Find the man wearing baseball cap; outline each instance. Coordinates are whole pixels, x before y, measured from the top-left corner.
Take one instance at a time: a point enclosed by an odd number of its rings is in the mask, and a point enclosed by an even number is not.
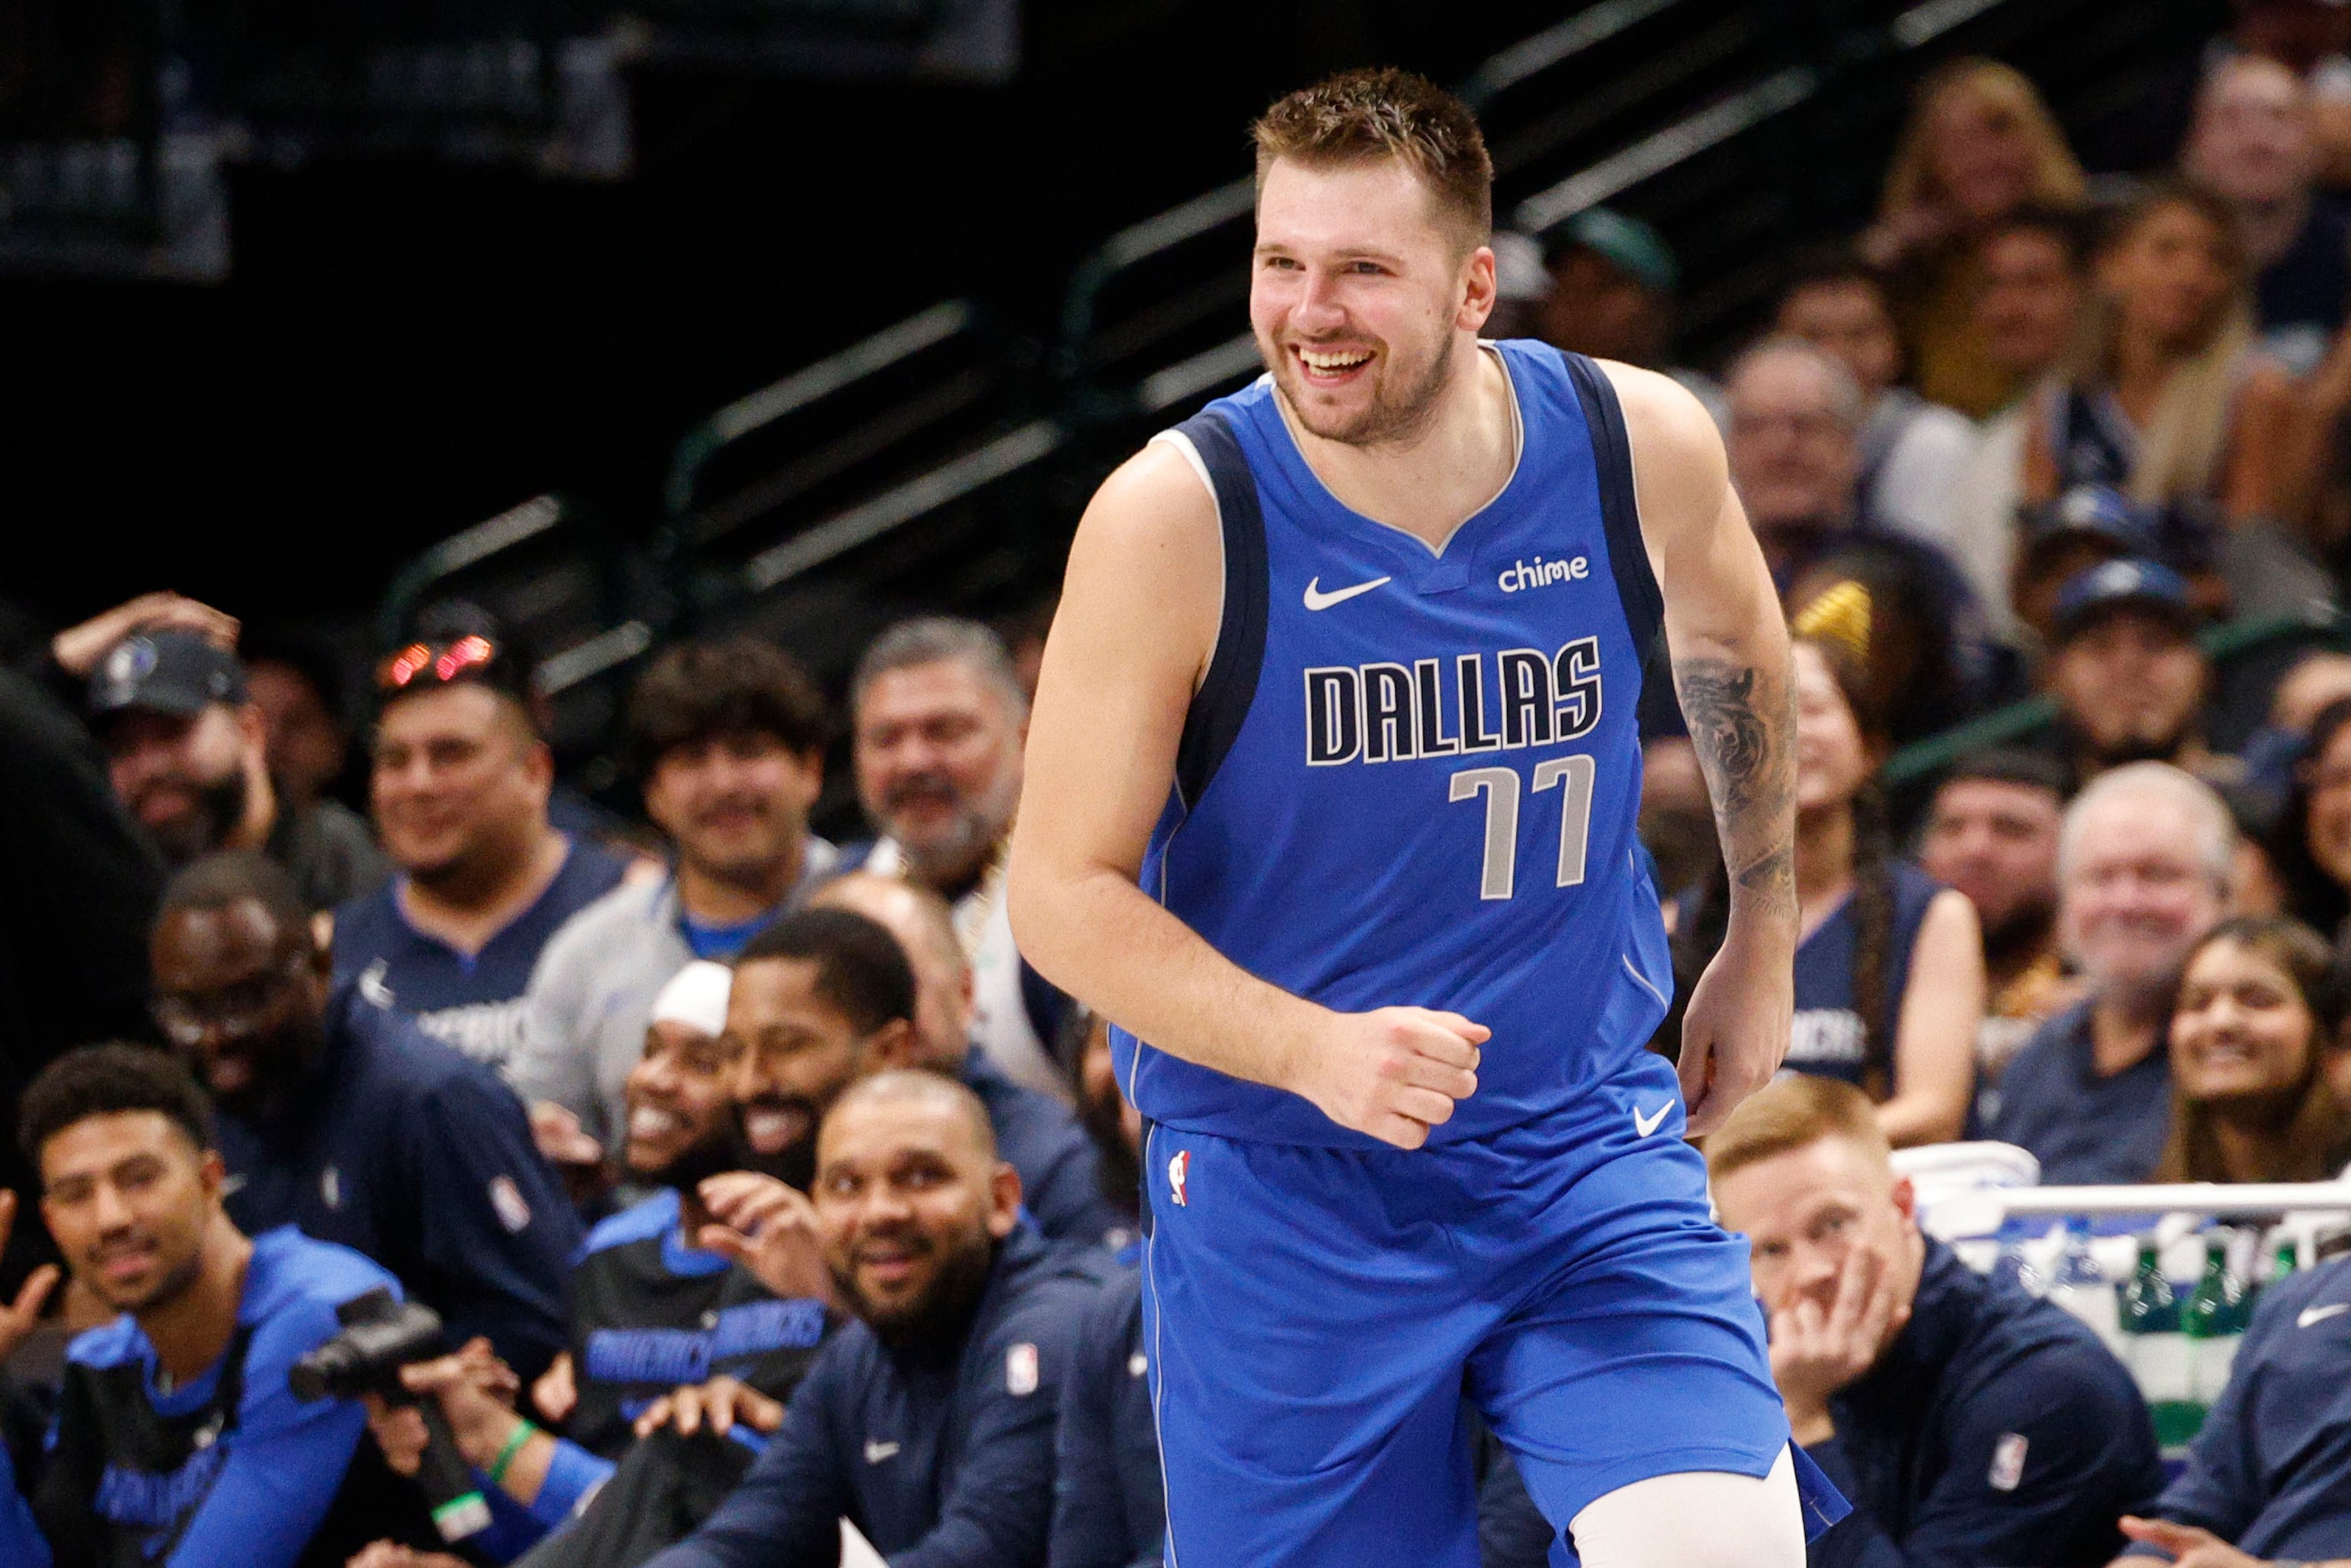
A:
[[[2122,558],[2075,573],[2059,591],[2053,612],[2053,642],[2043,684],[2058,705],[2063,739],[2081,781],[2128,761],[2159,760],[2198,772],[2212,760],[2202,734],[2203,709],[2210,685],[2210,664],[2194,638],[2199,621],[2186,580],[2168,567],[2143,558]]]
[[[220,849],[258,849],[290,871],[310,908],[326,909],[380,884],[388,869],[363,820],[339,803],[324,800],[296,809],[281,797],[267,768],[266,727],[233,646],[237,622],[222,615],[218,624],[201,624],[153,602],[176,597],[147,595],[59,635],[51,651],[62,673],[85,680],[89,720],[105,753],[111,787],[128,812],[142,826],[172,868]],[[154,605],[152,620],[141,613],[141,605]]]

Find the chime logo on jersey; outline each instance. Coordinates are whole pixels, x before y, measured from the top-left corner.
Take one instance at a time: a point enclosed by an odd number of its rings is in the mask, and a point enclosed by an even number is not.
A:
[[[1169,1162],[1168,1175],[1173,1200],[1179,1207],[1187,1206],[1186,1185],[1189,1159],[1189,1151],[1177,1151]]]
[[[1531,565],[1522,559],[1501,570],[1497,584],[1504,593],[1513,593],[1558,583],[1584,580],[1589,575],[1590,566],[1588,558],[1581,555],[1566,559],[1546,561],[1539,554]]]
[[[1306,760],[1310,767],[1382,763],[1545,746],[1575,739],[1595,728],[1602,716],[1600,639],[1589,635],[1568,643],[1552,654],[1528,648],[1420,658],[1406,664],[1384,662],[1305,669]]]

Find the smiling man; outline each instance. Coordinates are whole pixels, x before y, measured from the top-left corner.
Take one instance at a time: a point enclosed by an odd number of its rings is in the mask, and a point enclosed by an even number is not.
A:
[[[1465,1391],[1509,1446],[1543,1516],[1590,1568],[1792,1568],[1802,1559],[1808,1513],[1738,1245],[1709,1217],[1701,1163],[1682,1135],[1708,1130],[1775,1070],[1789,1038],[1795,925],[1788,643],[1773,588],[1706,410],[1668,378],[1526,343],[1479,340],[1495,301],[1490,159],[1468,109],[1417,76],[1366,69],[1291,93],[1259,120],[1250,317],[1268,376],[1152,441],[1102,486],[1080,525],[1041,675],[1009,873],[1015,933],[1042,973],[1113,1021],[1117,1075],[1149,1123],[1144,1301],[1166,1473],[1171,1562],[1475,1564],[1476,1513],[1459,1408]],[[1636,845],[1641,674],[1663,633],[1733,879],[1728,937],[1688,1003],[1679,1071],[1645,1049],[1673,988],[1648,859]]]
[[[808,813],[820,790],[829,724],[823,698],[801,666],[772,643],[746,637],[674,645],[651,664],[632,696],[628,730],[648,813],[674,846],[673,873],[666,878],[625,883],[575,915],[549,940],[529,980],[522,1041],[508,1075],[528,1102],[559,1107],[608,1150],[622,1144],[624,1087],[643,1049],[649,1009],[656,994],[690,959],[727,959],[832,871],[838,852],[808,830]]]
[[[293,1362],[340,1331],[338,1308],[373,1291],[397,1288],[390,1275],[357,1253],[281,1228],[247,1239],[222,1207],[227,1172],[213,1143],[204,1097],[183,1068],[154,1050],[108,1044],[61,1056],[28,1087],[20,1104],[21,1139],[43,1177],[42,1213],[81,1289],[120,1316],[71,1342],[58,1415],[37,1479],[17,1491],[0,1447],[0,1560],[16,1568],[155,1562],[174,1568],[291,1568],[338,1563],[371,1536],[430,1526],[360,1442],[364,1419],[354,1404],[297,1400],[287,1381]],[[46,1269],[0,1314],[0,1356],[11,1354],[33,1328],[56,1270]],[[16,1216],[14,1195],[0,1193],[0,1235]]]
[[[219,1148],[238,1186],[227,1197],[229,1212],[249,1232],[287,1224],[373,1257],[462,1336],[481,1333],[524,1377],[537,1377],[562,1344],[564,1271],[580,1234],[570,1207],[532,1144],[521,1105],[491,1071],[332,983],[296,887],[282,868],[255,853],[207,856],[167,883],[151,942],[157,1023],[209,1089],[219,1110]]]
[[[830,1568],[840,1560],[839,1519],[849,1519],[896,1568],[979,1568],[1043,1562],[1053,1497],[1052,1448],[1058,1389],[1084,1306],[1099,1281],[1070,1255],[1050,1252],[1019,1218],[1019,1178],[996,1155],[985,1110],[968,1089],[926,1071],[893,1071],[863,1081],[843,1094],[822,1123],[813,1204],[827,1262],[858,1321],[834,1339],[792,1398],[780,1427],[737,1491],[695,1534],[654,1560],[652,1568]]]

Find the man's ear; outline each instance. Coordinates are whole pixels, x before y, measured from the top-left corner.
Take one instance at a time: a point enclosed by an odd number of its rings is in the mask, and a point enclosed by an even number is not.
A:
[[[248,701],[235,710],[235,722],[250,756],[266,758],[267,733],[266,721],[258,703]]]
[[[199,1167],[199,1181],[207,1199],[216,1204],[224,1199],[227,1175],[224,1159],[218,1150],[207,1148],[201,1153]]]
[[[1890,1189],[1890,1196],[1896,1209],[1914,1226],[1917,1220],[1916,1190],[1912,1178],[1906,1175],[1896,1175]]]
[[[1465,260],[1462,276],[1462,301],[1457,315],[1457,326],[1470,330],[1480,330],[1491,316],[1499,299],[1496,257],[1490,246],[1480,245]]]
[[[865,1038],[863,1044],[862,1071],[868,1073],[894,1069],[920,1068],[920,1043],[910,1020],[900,1019],[891,1020]]]
[[[1023,1200],[1020,1179],[1017,1171],[1008,1162],[998,1161],[991,1180],[991,1204],[987,1227],[990,1235],[999,1240],[1008,1236],[1018,1224]]]

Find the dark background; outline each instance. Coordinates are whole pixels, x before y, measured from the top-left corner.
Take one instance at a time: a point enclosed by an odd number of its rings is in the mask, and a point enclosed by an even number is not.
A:
[[[71,620],[145,588],[172,586],[256,617],[363,613],[399,562],[434,540],[545,489],[581,497],[616,533],[640,535],[654,520],[661,471],[678,435],[715,406],[935,299],[978,295],[1042,337],[1073,261],[1111,229],[1246,172],[1246,121],[1273,96],[1332,68],[1374,60],[1405,63],[1444,80],[1563,13],[1557,5],[1322,0],[1029,0],[1019,73],[1005,87],[839,80],[643,68],[630,72],[637,151],[633,175],[617,183],[567,183],[413,157],[231,169],[234,271],[224,285],[0,279],[0,403],[11,510],[0,593],[50,621]]]

